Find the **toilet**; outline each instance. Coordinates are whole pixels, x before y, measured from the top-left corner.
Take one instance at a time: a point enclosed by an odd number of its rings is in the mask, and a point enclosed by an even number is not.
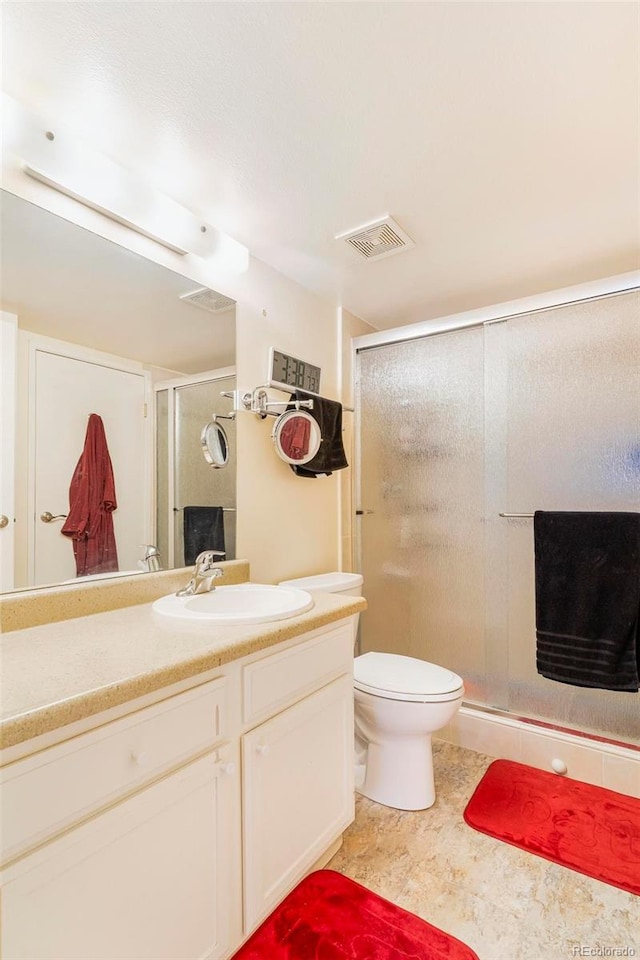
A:
[[[449,669],[415,658],[393,654],[372,652],[357,657],[354,662],[354,687],[356,744],[365,765],[355,789],[365,796],[384,805],[405,810],[421,810],[432,806],[435,800],[431,737],[454,717],[461,705],[464,691],[463,680]]]
[[[464,692],[463,679],[446,668],[420,659],[394,654],[370,652],[354,658],[355,738],[356,746],[356,790],[367,798],[396,809],[419,810],[432,806],[435,801],[431,738],[433,734],[449,723],[461,706]],[[326,592],[358,596],[362,594],[363,577],[359,574],[336,572],[284,581],[282,585],[296,587],[312,593]]]

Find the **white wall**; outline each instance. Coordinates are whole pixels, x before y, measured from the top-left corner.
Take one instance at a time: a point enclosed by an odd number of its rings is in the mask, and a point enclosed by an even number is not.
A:
[[[298,477],[275,453],[271,439],[274,417],[261,421],[255,414],[241,413],[237,417],[238,455],[237,498],[238,510],[238,555],[250,559],[252,580],[270,582],[339,568],[339,539],[338,535],[340,475],[315,479]],[[321,394],[339,400],[337,341],[337,310],[259,261],[251,260],[252,283],[251,296],[238,302],[236,317],[238,386],[241,392],[265,383],[268,378],[268,355],[271,346],[321,367]],[[287,395],[271,391],[274,400],[287,400]]]

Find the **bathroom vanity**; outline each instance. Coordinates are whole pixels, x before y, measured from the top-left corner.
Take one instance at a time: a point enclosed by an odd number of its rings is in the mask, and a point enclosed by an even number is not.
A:
[[[19,679],[26,708],[21,713],[16,700],[2,724],[2,957],[6,960],[64,960],[96,958],[225,960],[306,872],[330,859],[353,816],[353,648],[357,614],[366,604],[359,598],[318,596],[313,610],[290,620],[241,628],[177,626],[156,619],[149,603],[8,634],[2,640],[11,645],[6,667],[15,672],[21,659],[48,648],[49,663],[41,662],[43,695],[33,695],[39,678]],[[58,674],[67,676],[76,671],[57,701],[45,692]],[[57,657],[54,635],[61,638]]]

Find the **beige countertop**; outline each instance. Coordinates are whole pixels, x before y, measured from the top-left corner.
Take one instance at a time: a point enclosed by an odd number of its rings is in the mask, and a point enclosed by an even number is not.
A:
[[[161,616],[153,611],[150,602],[14,631],[2,635],[0,651],[2,673],[0,683],[0,746],[8,748],[202,673],[227,663],[362,611],[366,606],[365,599],[329,594],[315,596],[315,605],[310,611],[295,618],[254,625],[214,627],[209,624],[187,624]]]

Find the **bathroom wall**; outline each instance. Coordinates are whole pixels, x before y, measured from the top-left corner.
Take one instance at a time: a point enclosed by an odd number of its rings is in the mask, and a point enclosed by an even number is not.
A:
[[[238,510],[238,555],[250,558],[252,579],[271,582],[337,568],[339,561],[339,540],[338,536],[340,475],[315,479],[298,477],[274,452],[271,436],[274,418],[270,417],[263,421],[253,414],[241,413],[237,417],[238,455],[237,506]],[[238,387],[240,392],[254,388],[267,380],[269,350],[271,346],[321,367],[321,393],[328,398],[339,398],[337,343],[337,309],[258,261],[251,260],[252,281],[250,295],[237,302],[237,355]],[[273,399],[284,401],[288,395],[270,391]]]

